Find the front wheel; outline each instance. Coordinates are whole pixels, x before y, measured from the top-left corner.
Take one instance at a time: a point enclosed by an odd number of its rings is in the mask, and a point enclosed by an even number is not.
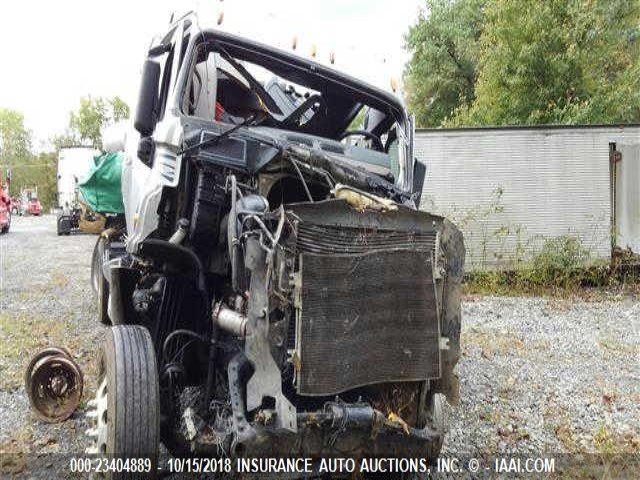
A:
[[[107,325],[111,325],[111,321],[108,314],[109,284],[104,275],[102,266],[105,259],[105,251],[108,247],[108,241],[105,237],[99,236],[93,251],[91,269],[91,284],[97,299],[99,319],[102,324]]]
[[[449,422],[446,404],[446,397],[440,393],[431,393],[428,398],[427,420],[431,427],[433,429],[440,434],[440,439],[431,443],[425,453],[425,457],[431,462],[435,462],[439,456],[442,448],[445,436],[449,428]]]
[[[104,247],[101,248],[101,245],[104,241],[103,237],[99,236],[93,250],[91,266],[91,285],[95,294],[98,290],[98,276],[101,272],[102,256],[102,252],[104,251]]]
[[[151,460],[150,467],[146,474],[134,473],[113,473],[106,478],[114,479],[153,478],[156,471],[160,429],[159,422],[159,386],[155,352],[150,334],[145,327],[134,325],[117,325],[108,330],[101,357],[97,391],[95,399],[89,404],[92,408],[88,416],[95,419],[95,427],[86,433],[95,440],[95,446],[87,452],[131,458],[147,458]]]

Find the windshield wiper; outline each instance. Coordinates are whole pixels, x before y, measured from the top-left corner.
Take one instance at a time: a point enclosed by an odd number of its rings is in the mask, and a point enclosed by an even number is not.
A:
[[[243,127],[247,126],[253,123],[256,119],[256,115],[251,115],[241,120],[243,121],[226,130],[217,135],[197,143],[191,146],[184,148],[178,152],[178,155],[183,155],[198,149],[208,146],[216,145],[221,141],[227,138],[236,131]]]

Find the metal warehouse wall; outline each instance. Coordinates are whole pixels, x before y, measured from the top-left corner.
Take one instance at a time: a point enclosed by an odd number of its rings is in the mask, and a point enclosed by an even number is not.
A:
[[[449,216],[459,225],[465,234],[468,267],[481,268],[511,267],[519,260],[529,258],[539,250],[545,239],[565,235],[577,236],[594,258],[609,258],[611,251],[611,216],[609,142],[640,143],[640,126],[633,125],[624,127],[526,128],[439,130],[417,130],[415,155],[427,168],[420,208]]]
[[[640,254],[640,139],[635,138],[630,141],[622,141],[617,144],[617,150],[621,152],[621,159],[616,164],[616,185],[615,189],[616,203],[615,221],[616,225],[616,245],[624,249],[630,249],[634,252]]]

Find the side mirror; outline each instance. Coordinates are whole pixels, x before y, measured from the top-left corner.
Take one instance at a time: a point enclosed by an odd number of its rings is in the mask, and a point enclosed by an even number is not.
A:
[[[134,122],[134,127],[143,137],[150,136],[153,132],[156,123],[158,119],[158,98],[160,74],[160,65],[153,60],[147,59],[143,66],[140,90]]]
[[[127,135],[125,123],[116,123],[118,124],[111,125],[105,128],[102,135],[104,151],[108,153],[117,153],[125,150],[126,141]]]

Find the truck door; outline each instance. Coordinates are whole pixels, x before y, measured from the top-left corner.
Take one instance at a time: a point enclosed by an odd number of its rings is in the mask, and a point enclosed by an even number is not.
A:
[[[132,248],[157,227],[157,207],[163,186],[176,186],[179,177],[180,165],[177,152],[181,138],[180,121],[176,110],[178,93],[176,91],[187,47],[195,26],[195,20],[192,15],[188,15],[172,24],[167,34],[149,49],[149,59],[158,64],[160,68],[156,109],[157,119],[152,136],[141,138],[136,134],[132,139],[127,139],[126,152],[122,173],[122,188],[127,228],[129,234]]]

